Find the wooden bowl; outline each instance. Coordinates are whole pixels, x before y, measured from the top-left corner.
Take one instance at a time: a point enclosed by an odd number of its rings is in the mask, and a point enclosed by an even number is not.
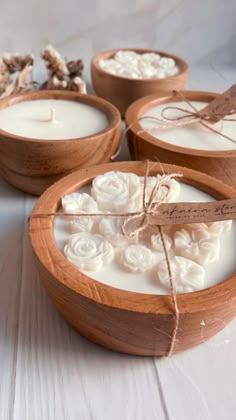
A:
[[[164,91],[165,92],[173,90],[180,90],[184,89],[187,81],[188,67],[187,63],[177,56],[150,49],[133,49],[131,50],[141,54],[154,52],[166,57],[173,58],[178,66],[180,70],[178,74],[161,79],[136,79],[126,78],[110,74],[104,71],[99,65],[99,60],[111,58],[119,51],[125,51],[131,49],[114,49],[102,52],[101,52],[94,56],[91,62],[91,74],[94,88],[97,95],[113,103],[120,111],[123,117],[129,105],[138,99],[154,93],[159,94]]]
[[[76,139],[56,140],[45,140],[25,138],[0,130],[0,173],[9,183],[23,191],[34,194],[39,195],[50,185],[64,176],[80,168],[86,168],[92,165],[109,161],[116,150],[119,141],[121,121],[119,111],[111,104],[101,99],[91,95],[84,95],[72,92],[62,91],[34,91],[21,94],[0,100],[0,110],[6,107],[24,101],[42,99],[60,99],[81,102],[92,106],[100,110],[105,113],[108,119],[108,124],[107,128],[93,135]]]
[[[126,114],[126,124],[129,129],[127,133],[129,147],[131,155],[134,160],[157,159],[161,162],[185,166],[203,172],[220,179],[225,182],[236,186],[236,150],[219,151],[201,150],[193,149],[170,144],[153,136],[142,128],[138,121],[141,116],[151,108],[160,104],[180,101],[173,93],[161,97],[154,95],[138,100],[130,106]],[[187,100],[209,102],[220,94],[210,92],[192,91],[183,91]]]
[[[53,235],[53,226],[54,216],[43,218],[30,218],[29,227],[29,232],[36,263],[41,280],[53,302],[66,320],[78,330],[80,334],[92,341],[113,350],[136,355],[158,356],[167,355],[169,350],[171,338],[175,324],[173,303],[171,295],[155,295],[131,292],[111,287],[93,279],[82,273],[66,259],[56,246]],[[217,333],[236,315],[236,273],[229,278],[216,285],[209,288],[191,293],[177,295],[177,299],[180,315],[179,325],[174,352],[185,350],[199,344]],[[32,215],[57,211],[60,206],[62,197],[75,191],[90,183],[93,178],[110,170],[116,170],[126,172],[132,172],[140,176],[144,174],[145,166],[144,162],[122,162],[118,163],[107,164],[76,172],[64,178],[50,188],[41,196],[33,210]],[[236,198],[236,191],[230,187],[204,174],[185,168],[168,165],[163,165],[165,173],[178,172],[184,173],[183,182],[194,186],[212,195],[217,199]],[[160,172],[160,166],[157,162],[152,167],[150,176]],[[203,337],[202,330],[202,323],[203,319],[205,324]]]

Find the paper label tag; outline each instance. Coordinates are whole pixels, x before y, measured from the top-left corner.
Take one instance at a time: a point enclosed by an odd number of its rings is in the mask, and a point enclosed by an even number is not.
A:
[[[199,115],[203,117],[202,118],[215,122],[222,120],[226,116],[236,112],[236,84],[230,87],[227,91],[218,96],[206,106],[206,107],[199,111]]]
[[[236,199],[228,199],[224,200],[209,202],[200,202],[198,203],[194,202],[166,203],[160,204],[156,213],[150,215],[150,223],[156,225],[163,225],[201,223],[208,223],[212,222],[236,219]]]

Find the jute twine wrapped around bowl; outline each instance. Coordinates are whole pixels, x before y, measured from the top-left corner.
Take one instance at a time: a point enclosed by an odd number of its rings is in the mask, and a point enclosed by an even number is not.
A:
[[[168,193],[170,187],[166,183],[166,178],[165,174],[161,179],[158,179],[151,192],[150,198],[146,201],[147,179],[149,175],[151,162],[146,160],[145,166],[143,194],[143,207],[140,211],[125,213],[69,213],[60,212],[44,213],[34,213],[30,218],[46,218],[52,216],[75,217],[101,216],[112,217],[125,217],[122,227],[123,235],[129,238],[134,235],[138,235],[148,229],[152,232],[158,231],[160,235],[168,272],[169,290],[173,303],[173,314],[175,321],[173,330],[170,339],[170,343],[167,355],[168,357],[172,355],[175,347],[177,333],[179,326],[179,315],[178,300],[173,279],[170,260],[162,227],[163,225],[176,224],[202,223],[207,222],[221,221],[229,219],[236,219],[236,199],[229,199],[206,203],[164,203],[165,195],[162,202],[155,202],[155,196],[160,187],[166,187]],[[172,173],[168,178],[181,176],[181,174]]]
[[[179,126],[187,125],[198,122],[203,126],[211,131],[236,144],[236,140],[230,137],[213,127],[212,124],[221,120],[224,121],[232,121],[236,122],[236,118],[225,118],[236,113],[236,85],[232,85],[227,91],[220,95],[205,107],[199,111],[194,106],[185,96],[183,92],[173,91],[174,95],[182,101],[189,105],[191,111],[178,106],[166,106],[161,113],[162,119],[154,117],[141,117],[141,120],[147,118],[157,122],[157,129],[173,128]],[[183,112],[181,116],[172,117],[168,117],[167,112],[170,110],[175,110]]]
[[[192,110],[191,111],[181,107],[172,105],[167,106],[162,110],[161,115],[162,118],[151,116],[146,116],[138,118],[129,123],[120,140],[120,144],[116,152],[112,157],[113,161],[120,153],[127,135],[136,123],[145,120],[152,121],[154,125],[149,129],[139,130],[135,133],[138,135],[146,131],[151,134],[153,130],[168,129],[174,128],[180,126],[189,125],[198,122],[207,129],[236,144],[236,139],[230,137],[213,127],[213,124],[221,120],[224,121],[234,121],[236,124],[236,118],[225,118],[236,113],[236,85],[233,85],[225,92],[214,99],[205,107],[199,111],[194,106],[186,97],[183,91],[171,91],[175,97],[189,105]],[[175,117],[168,117],[168,110],[177,110],[183,114]]]

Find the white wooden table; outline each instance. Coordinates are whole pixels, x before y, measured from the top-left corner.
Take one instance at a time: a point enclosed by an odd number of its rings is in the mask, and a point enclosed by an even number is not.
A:
[[[134,357],[114,353],[93,344],[81,337],[63,320],[51,303],[39,281],[33,262],[27,231],[27,219],[35,202],[35,198],[17,191],[0,178],[0,420],[206,420],[236,420],[236,324],[235,320],[213,339],[194,349],[167,359]],[[235,82],[236,68],[207,67],[191,68],[188,88],[221,92]],[[127,150],[123,150],[120,160],[128,157]]]

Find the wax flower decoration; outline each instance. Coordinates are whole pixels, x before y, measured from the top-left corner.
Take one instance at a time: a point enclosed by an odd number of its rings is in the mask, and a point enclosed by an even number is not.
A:
[[[210,223],[179,224],[161,228],[155,225],[147,225],[143,230],[137,229],[129,235],[125,229],[127,218],[143,211],[143,205],[151,200],[158,207],[158,202],[176,202],[181,201],[181,190],[180,183],[173,178],[179,174],[163,175],[143,178],[132,173],[110,171],[94,178],[91,186],[87,187],[86,192],[75,192],[62,198],[62,205],[64,212],[78,215],[72,220],[73,226],[72,232],[80,232],[70,236],[64,250],[65,257],[81,270],[90,271],[96,271],[107,265],[112,264],[113,269],[128,272],[130,276],[144,273],[150,281],[155,281],[164,287],[168,293],[170,285],[170,269],[174,290],[178,293],[192,292],[204,288],[207,267],[219,258],[220,252],[220,236],[227,234],[231,228],[232,221],[226,221]]]

